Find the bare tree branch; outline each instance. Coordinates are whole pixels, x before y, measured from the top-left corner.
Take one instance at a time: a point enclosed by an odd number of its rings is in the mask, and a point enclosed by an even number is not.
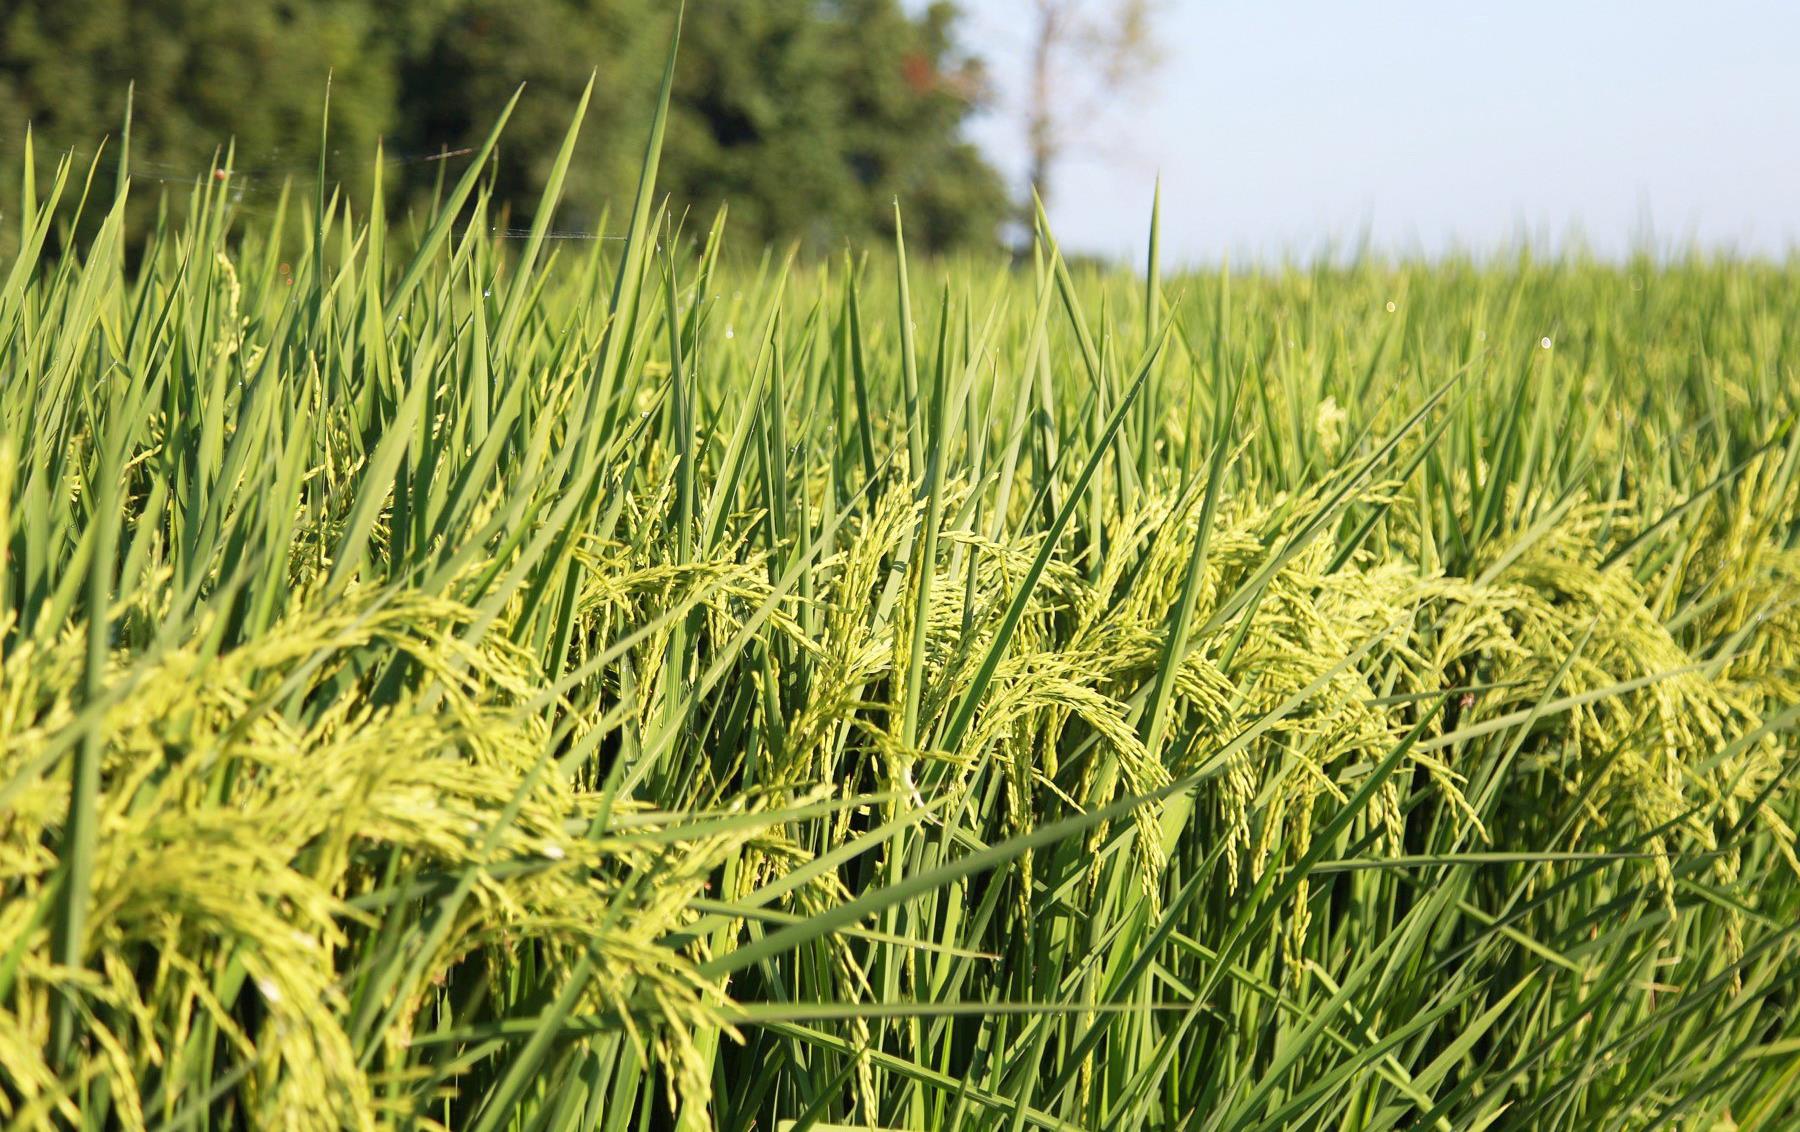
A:
[[[1035,0],[1029,67],[1029,96],[1024,116],[1029,160],[1028,179],[1039,196],[1048,202],[1053,169],[1074,134],[1077,123],[1096,117],[1098,110],[1149,79],[1163,58],[1154,31],[1159,0]]]

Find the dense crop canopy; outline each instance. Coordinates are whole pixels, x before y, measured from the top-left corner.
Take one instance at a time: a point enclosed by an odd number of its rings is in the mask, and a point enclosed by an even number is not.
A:
[[[658,117],[624,241],[493,240],[480,152],[415,226],[365,221],[320,182],[283,200],[300,225],[234,214],[225,171],[152,233],[122,231],[125,193],[58,164],[17,201],[22,249],[0,281],[0,1121],[21,1127],[854,1128],[1790,1128],[1800,1117],[1796,724],[1800,722],[1800,442],[1794,435],[1800,272],[1742,263],[1360,265],[1163,281],[1068,267],[1042,229],[1033,263],[906,262],[903,243],[833,262],[738,258],[721,224],[700,232],[657,208]],[[53,259],[43,249],[80,198],[95,237]],[[555,215],[574,128],[534,216]]]

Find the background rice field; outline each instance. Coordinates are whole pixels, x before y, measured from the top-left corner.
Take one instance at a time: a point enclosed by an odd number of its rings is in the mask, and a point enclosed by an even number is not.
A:
[[[234,216],[224,171],[149,231],[123,230],[128,183],[47,159],[5,209],[19,241],[0,286],[0,1118],[14,1127],[604,1129],[670,1128],[1785,1129],[1800,1121],[1800,873],[1794,732],[1800,721],[1800,269],[1747,262],[1448,261],[1162,278],[1150,275],[1068,266],[1045,230],[1025,263],[905,261],[904,240],[824,262],[734,246],[725,224],[665,214],[654,190],[660,115],[617,242],[547,240],[579,116],[526,241],[494,241],[480,158],[410,225],[299,183],[269,221]]]

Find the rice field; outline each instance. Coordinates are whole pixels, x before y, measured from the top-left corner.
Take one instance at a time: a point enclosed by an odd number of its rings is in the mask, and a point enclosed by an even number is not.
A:
[[[617,242],[549,239],[579,112],[526,240],[495,240],[480,151],[404,224],[317,184],[294,184],[272,218],[233,211],[228,156],[151,230],[125,229],[129,181],[45,155],[3,210],[17,244],[0,276],[0,1122],[14,1128],[785,1129],[1771,1129],[1800,1123],[1800,746],[1800,267],[1727,260],[1388,262],[1165,277],[1148,209],[1149,273],[1067,264],[1046,226],[1025,261],[907,261],[901,209],[893,244],[822,260],[733,245],[727,221],[670,214],[655,192],[659,114],[638,195],[615,210]]]

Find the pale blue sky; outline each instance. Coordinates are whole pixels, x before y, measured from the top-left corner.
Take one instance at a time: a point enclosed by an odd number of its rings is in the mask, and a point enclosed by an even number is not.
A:
[[[1598,253],[1617,256],[1649,232],[1660,249],[1692,244],[1781,257],[1800,244],[1800,7],[1735,0],[1460,3],[1303,0],[1161,0],[1165,63],[1141,93],[1078,140],[1053,185],[1051,219],[1064,243],[1083,250],[1140,256],[1153,180],[1163,174],[1165,256],[1192,263],[1312,257],[1329,244],[1352,245],[1366,229],[1375,248],[1390,252],[1493,251],[1526,236],[1564,248],[1575,231]],[[1018,95],[1030,0],[964,0],[966,39],[987,56],[1003,94]],[[1015,176],[1023,169],[1022,125],[1004,104],[975,125],[975,136]]]

